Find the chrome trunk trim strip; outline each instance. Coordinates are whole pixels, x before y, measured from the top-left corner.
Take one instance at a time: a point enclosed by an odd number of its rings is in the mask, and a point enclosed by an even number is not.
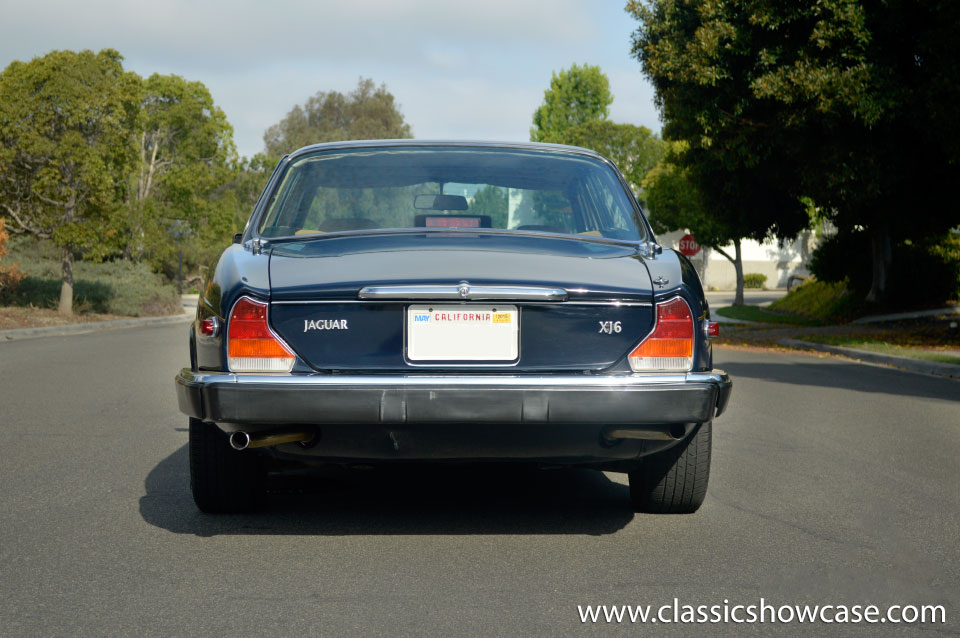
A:
[[[300,305],[323,304],[362,304],[372,300],[380,303],[408,304],[409,300],[401,299],[321,299],[319,300],[285,300],[273,301],[270,305]],[[607,300],[602,301],[571,299],[567,299],[566,303],[570,305],[611,306],[640,307],[649,307],[654,305],[650,302],[642,302]],[[533,305],[537,304],[552,305],[556,302],[550,301],[530,301],[525,305]]]
[[[357,297],[362,300],[503,300],[558,301],[565,301],[568,295],[566,289],[529,286],[499,286],[469,285],[466,281],[456,285],[435,285],[431,284],[415,285],[368,286],[361,289]]]

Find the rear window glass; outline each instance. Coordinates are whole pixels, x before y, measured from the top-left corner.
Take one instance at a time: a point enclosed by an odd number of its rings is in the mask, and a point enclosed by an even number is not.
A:
[[[448,231],[486,229],[505,231],[543,232],[632,241],[644,239],[633,208],[614,172],[604,163],[588,157],[556,152],[469,148],[382,148],[328,151],[302,157],[290,164],[273,194],[259,228],[260,235],[271,238],[354,231],[417,228]]]

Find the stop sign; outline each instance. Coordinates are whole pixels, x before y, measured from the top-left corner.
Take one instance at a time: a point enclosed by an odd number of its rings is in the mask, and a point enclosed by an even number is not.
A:
[[[679,241],[679,249],[682,254],[689,257],[696,255],[701,249],[700,245],[696,241],[693,235],[689,234],[685,234]]]

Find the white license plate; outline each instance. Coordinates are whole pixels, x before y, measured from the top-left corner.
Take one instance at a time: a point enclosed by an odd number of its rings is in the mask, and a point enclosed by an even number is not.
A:
[[[519,314],[516,306],[499,304],[481,305],[424,305],[408,306],[407,313],[407,358],[411,361],[480,361],[511,362],[517,360],[519,343]]]

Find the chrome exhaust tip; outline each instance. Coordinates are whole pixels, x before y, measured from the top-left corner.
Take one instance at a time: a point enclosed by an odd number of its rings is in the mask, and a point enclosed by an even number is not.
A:
[[[229,437],[229,445],[235,450],[241,451],[249,447],[251,439],[250,440],[250,435],[245,432],[234,432]]]
[[[315,433],[310,431],[294,431],[290,432],[270,432],[258,433],[236,432],[232,433],[229,438],[229,443],[232,448],[239,451],[256,448],[273,446],[285,443],[297,442],[306,445],[310,444],[315,438]]]

